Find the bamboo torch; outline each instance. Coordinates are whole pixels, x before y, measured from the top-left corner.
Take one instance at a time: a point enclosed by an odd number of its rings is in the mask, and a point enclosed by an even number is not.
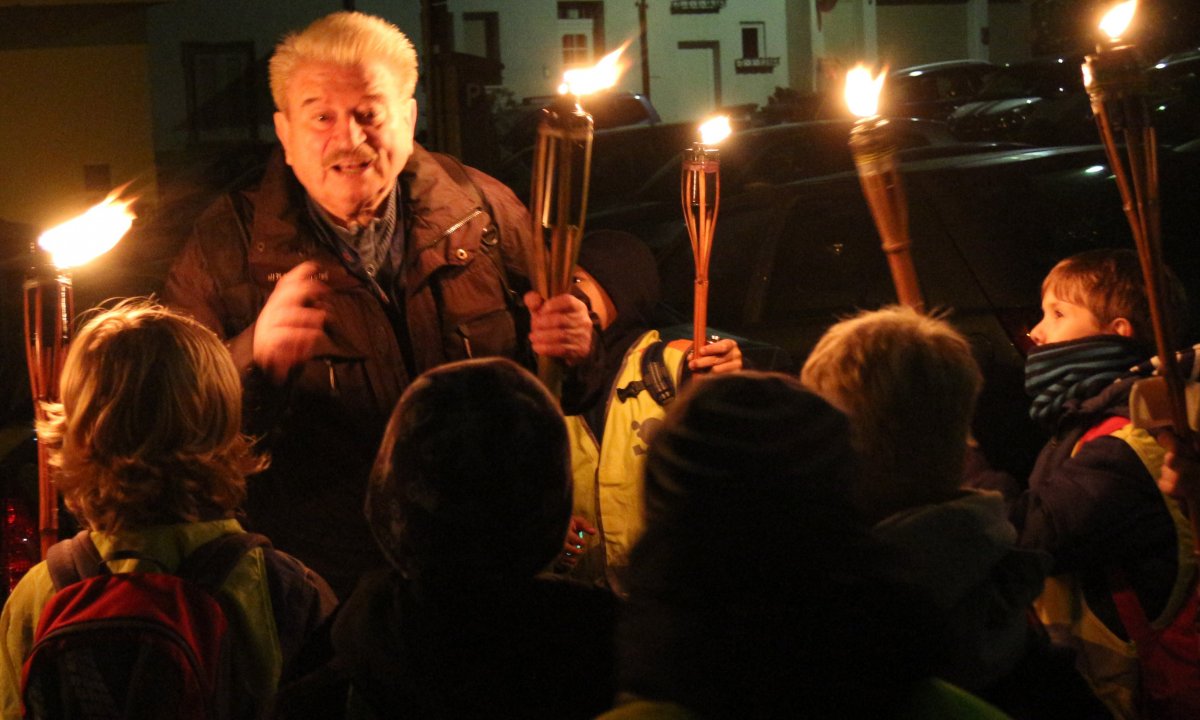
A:
[[[887,258],[899,302],[923,313],[925,306],[910,252],[907,203],[900,174],[895,143],[889,121],[876,113],[885,73],[874,76],[860,64],[849,72],[846,80],[845,97],[852,112],[860,118],[852,129],[849,143],[863,190],[881,238],[882,248]]]
[[[707,342],[708,267],[720,200],[720,161],[718,144],[731,133],[728,116],[716,116],[700,126],[701,139],[684,152],[681,170],[681,197],[684,217],[692,248],[695,263],[693,329],[693,354],[697,355]]]
[[[624,45],[589,68],[568,70],[564,74],[558,100],[544,110],[539,124],[533,162],[530,199],[533,228],[525,252],[529,275],[535,290],[545,299],[568,292],[576,263],[586,215],[594,128],[593,117],[584,110],[582,103],[584,96],[615,85],[621,73],[620,59]],[[563,367],[559,360],[538,356],[538,375],[556,398],[561,394]]]
[[[49,255],[50,263],[36,261],[24,283],[24,331],[26,356],[36,421],[47,420],[44,404],[59,401],[59,379],[72,335],[74,314],[72,270],[111,249],[131,227],[134,215],[129,209],[133,200],[117,200],[118,191],[81,215],[43,233],[37,243]],[[46,446],[38,443],[39,534],[42,556],[58,540],[58,494],[50,473]]]
[[[1159,401],[1151,404],[1167,406],[1169,420],[1153,419],[1160,426],[1170,426],[1180,442],[1195,448],[1195,441],[1188,420],[1184,381],[1176,356],[1162,253],[1156,133],[1150,119],[1146,98],[1147,82],[1135,44],[1121,40],[1136,12],[1136,0],[1129,0],[1113,7],[1101,20],[1100,28],[1109,38],[1098,45],[1095,54],[1088,55],[1082,68],[1083,77],[1099,132],[1122,199],[1123,208],[1135,242],[1146,289],[1159,364],[1157,377],[1135,383],[1133,394]],[[1194,553],[1200,556],[1200,521],[1193,501],[1189,500],[1186,505],[1193,532]],[[1118,134],[1123,141],[1125,152],[1123,156],[1117,143]]]
[[[1120,39],[1136,12],[1136,0],[1130,0],[1113,7],[1099,24],[1109,39],[1099,45],[1095,54],[1088,55],[1082,68],[1084,81],[1100,135],[1122,199],[1123,207],[1136,245],[1149,302],[1157,353],[1160,363],[1159,373],[1165,386],[1171,426],[1181,440],[1190,441],[1183,379],[1175,356],[1176,340],[1173,336],[1162,255],[1156,133],[1150,119],[1146,100],[1147,84],[1141,60],[1135,46]],[[1117,141],[1119,135],[1126,151],[1123,156]]]

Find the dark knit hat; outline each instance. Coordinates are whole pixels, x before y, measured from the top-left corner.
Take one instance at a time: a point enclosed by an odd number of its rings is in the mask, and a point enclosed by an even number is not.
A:
[[[781,374],[745,372],[706,378],[682,396],[655,437],[648,456],[646,502],[648,517],[677,513],[683,508],[702,513],[707,505],[716,515],[727,511],[729,495],[737,498],[737,506],[804,497],[823,502],[843,503],[848,497],[855,462],[846,418],[824,400],[804,389],[796,379]]]
[[[394,409],[371,474],[365,510],[371,529],[388,559],[406,576],[429,581],[467,581],[529,577],[548,564],[561,547],[571,506],[570,466],[564,419],[555,401],[536,378],[509,359],[489,358],[448,364],[425,373],[411,384]]]
[[[643,327],[649,327],[653,310],[660,298],[660,285],[654,256],[643,241],[631,234],[617,231],[601,230],[586,235],[581,243],[578,260],[579,265],[597,280],[613,301],[619,317],[641,317]]]

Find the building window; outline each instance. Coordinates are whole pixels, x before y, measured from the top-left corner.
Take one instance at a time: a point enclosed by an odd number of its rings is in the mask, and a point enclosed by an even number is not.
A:
[[[759,22],[741,23],[742,58],[758,58],[765,55],[765,23]]]
[[[487,58],[501,63],[499,24],[499,14],[495,12],[465,12],[463,16],[463,52]]]
[[[780,58],[767,55],[765,22],[744,22],[740,24],[742,50],[741,57],[735,60],[735,72],[740,74],[751,73],[770,73],[780,64]]]
[[[590,46],[587,61],[591,59],[593,53],[597,55],[604,54],[605,48],[604,3],[596,0],[578,0],[567,2],[557,2],[557,15],[559,22],[559,30],[563,35],[585,33],[590,36]],[[566,48],[564,43],[564,53]]]
[[[256,108],[256,70],[253,41],[221,43],[204,43],[184,42],[181,47],[185,76],[187,123],[190,142],[195,143],[258,140],[258,124]]]
[[[565,67],[574,67],[589,64],[591,60],[591,54],[586,35],[581,33],[575,34],[566,34],[562,36],[562,42],[563,62]]]
[[[585,1],[563,1],[557,3],[557,7],[558,19],[563,20],[590,19],[594,19],[603,17],[603,3],[597,0]]]

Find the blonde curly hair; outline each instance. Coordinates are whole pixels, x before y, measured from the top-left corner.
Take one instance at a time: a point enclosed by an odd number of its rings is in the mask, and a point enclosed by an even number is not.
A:
[[[217,336],[203,325],[142,297],[124,301],[90,319],[73,339],[61,376],[61,402],[45,405],[47,419],[38,423],[39,440],[48,449],[50,462],[67,507],[93,530],[107,531],[227,517],[245,498],[245,476],[264,469],[267,461],[253,452],[252,441],[241,433],[241,384],[232,358]]]

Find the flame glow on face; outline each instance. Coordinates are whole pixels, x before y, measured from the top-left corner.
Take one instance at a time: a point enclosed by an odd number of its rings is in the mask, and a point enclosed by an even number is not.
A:
[[[120,189],[110,194],[105,200],[81,214],[43,233],[38,240],[39,246],[50,253],[53,264],[60,269],[67,269],[86,263],[111,249],[129,231],[136,216],[129,208],[136,199],[117,200]]]
[[[724,115],[711,118],[702,124],[699,129],[701,138],[701,143],[706,146],[713,146],[718,144],[726,138],[731,133],[731,129],[729,117]]]
[[[577,68],[565,71],[563,75],[563,81],[558,89],[560,94],[570,94],[581,96],[594,93],[611,87],[616,84],[626,67],[620,61],[622,54],[630,43],[626,42],[616,50],[606,55],[593,66],[586,68]]]
[[[1100,29],[1114,41],[1118,40],[1128,27],[1136,11],[1137,0],[1128,0],[1110,9],[1104,16],[1100,23]]]
[[[845,89],[845,99],[852,113],[860,117],[870,117],[877,114],[880,94],[882,90],[886,71],[882,71],[874,77],[864,65],[858,64],[847,73]]]

